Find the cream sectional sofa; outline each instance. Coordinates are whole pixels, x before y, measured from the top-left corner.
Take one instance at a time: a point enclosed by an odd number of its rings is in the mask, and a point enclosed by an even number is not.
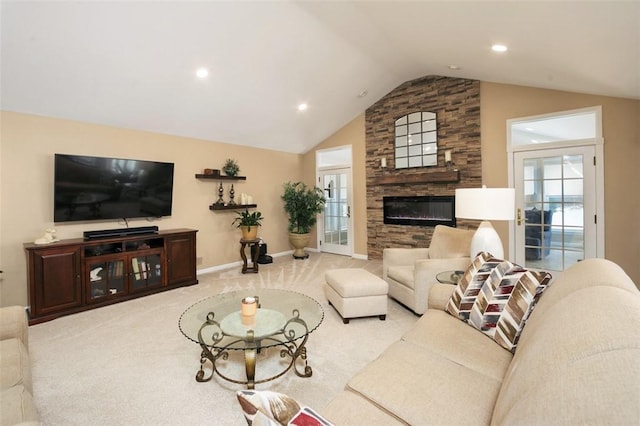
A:
[[[345,389],[321,411],[322,416],[338,425],[423,425],[434,424],[515,425],[590,424],[640,425],[640,291],[620,267],[607,260],[591,259],[579,263],[558,275],[540,299],[524,327],[514,355],[471,326],[443,310],[455,286],[442,284],[432,285],[428,310],[407,333],[350,380]]]
[[[23,307],[18,306],[0,307],[0,425],[40,425],[37,411],[33,399],[33,391],[28,350],[28,331],[27,316]]]

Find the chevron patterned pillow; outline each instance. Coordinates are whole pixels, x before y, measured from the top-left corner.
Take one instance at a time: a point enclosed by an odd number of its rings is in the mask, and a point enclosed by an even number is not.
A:
[[[534,308],[536,303],[549,284],[552,277],[548,272],[540,271],[533,271],[505,261],[496,266],[482,286],[472,307],[468,319],[468,323],[490,337],[507,350],[514,352],[522,330],[528,317]]]
[[[322,417],[312,409],[299,403],[298,401],[284,394],[271,391],[242,390],[235,392],[248,425],[275,426],[332,426],[334,425]]]
[[[459,280],[453,293],[445,308],[446,312],[466,322],[468,320],[471,310],[482,287],[494,268],[499,264],[506,260],[496,258],[488,252],[480,252],[474,259],[463,275]]]

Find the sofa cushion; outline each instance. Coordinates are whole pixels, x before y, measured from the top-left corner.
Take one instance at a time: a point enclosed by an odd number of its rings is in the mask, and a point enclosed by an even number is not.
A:
[[[239,402],[248,425],[272,425],[323,426],[330,426],[331,424],[310,408],[303,405],[291,397],[280,393],[269,391],[244,390],[237,391],[236,395]]]
[[[21,340],[14,338],[0,341],[0,389],[5,389],[22,384],[29,392],[32,392],[32,383],[28,352]]]
[[[467,424],[471,421],[478,424],[488,424],[491,418],[491,413],[500,388],[500,381],[471,369],[426,348],[405,340],[400,340],[389,347],[375,360],[370,363],[348,382],[348,389],[370,400],[372,404],[390,413],[392,417],[398,418],[408,424],[418,425],[431,424]],[[338,424],[350,424],[348,419],[331,418]]]
[[[504,260],[495,258],[489,253],[485,252],[481,252],[475,257],[458,282],[454,291],[445,309],[445,311],[459,318],[464,321],[468,320],[471,309],[485,281],[489,276],[491,272],[499,263],[504,262]]]
[[[344,390],[330,401],[328,405],[321,411],[329,421],[333,422],[337,425],[380,425],[389,426],[406,425],[406,423],[400,420],[382,408],[374,404],[363,396],[355,392],[348,390]]]
[[[446,259],[453,258],[468,257],[470,245],[475,231],[441,225],[437,225],[434,230],[429,247],[429,258],[434,259]]]
[[[402,337],[402,339],[430,351],[479,373],[486,375],[496,380],[501,381],[512,359],[513,355],[498,345],[493,340],[452,316],[440,310],[430,309]]]
[[[492,338],[503,347],[511,352],[515,351],[521,331],[527,319],[538,300],[547,287],[551,277],[549,273],[529,270],[506,261],[497,265],[483,285],[474,303],[468,320],[469,324]]]
[[[7,389],[3,389],[0,394],[0,424],[4,425],[27,424],[27,422],[39,422],[39,417],[31,394],[23,385],[18,385]]]

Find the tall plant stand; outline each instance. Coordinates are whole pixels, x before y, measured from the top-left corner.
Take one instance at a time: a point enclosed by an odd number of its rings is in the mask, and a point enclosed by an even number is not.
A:
[[[258,264],[257,260],[259,256],[259,245],[260,239],[248,239],[240,238],[240,254],[243,261],[242,273],[258,273]],[[245,250],[248,245],[250,253],[252,266],[250,269],[248,266],[248,261],[247,256]]]

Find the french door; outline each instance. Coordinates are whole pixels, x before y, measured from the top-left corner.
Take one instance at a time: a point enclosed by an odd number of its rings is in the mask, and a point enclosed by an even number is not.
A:
[[[319,230],[319,243],[320,251],[325,252],[343,255],[352,255],[353,240],[352,231],[351,208],[351,193],[350,168],[339,168],[341,169],[322,170],[319,172],[321,189],[323,189],[326,200],[323,214],[320,222],[321,226]]]
[[[586,258],[597,257],[597,213],[595,151],[595,146],[577,146],[515,152],[513,168],[516,197],[515,246],[515,259],[516,263],[532,268],[561,271]]]

